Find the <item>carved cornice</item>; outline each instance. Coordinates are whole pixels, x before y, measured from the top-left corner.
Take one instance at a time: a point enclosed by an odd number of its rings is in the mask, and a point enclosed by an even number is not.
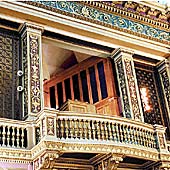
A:
[[[138,15],[139,14],[133,12],[129,12],[123,8],[123,9],[114,5],[114,6],[107,5],[103,3],[95,2],[91,1],[85,2],[69,2],[57,1],[53,2],[49,1],[45,1],[33,2],[27,1],[23,3],[26,3],[35,6],[39,8],[42,8],[55,12],[65,15],[73,17],[78,19],[83,20],[100,25],[131,34],[148,39],[164,43],[169,44],[170,38],[170,34],[168,31],[169,27],[168,23],[160,22],[154,19],[148,18],[146,17],[148,16]]]
[[[93,1],[85,1],[84,4],[88,4],[91,6],[93,6],[101,9],[102,10],[108,11],[112,13],[119,14],[119,15],[133,19],[136,21],[136,19],[139,21],[139,20],[143,23],[147,23],[150,25],[159,27],[159,28],[168,30],[169,26],[168,24],[170,21],[169,11],[165,11],[165,10],[162,11],[158,9],[152,8],[146,5],[144,5],[139,2],[139,3],[131,1],[113,1],[110,3],[109,3],[106,1],[101,2]],[[138,14],[139,18],[136,18],[137,16]],[[164,15],[163,19],[162,16],[162,15]]]
[[[6,162],[21,163],[28,163],[32,162],[32,155],[30,150],[22,149],[23,150],[19,149],[3,148],[1,146],[0,151],[0,162]]]
[[[154,149],[146,149],[142,147],[137,147],[133,148],[128,146],[128,145],[117,144],[109,143],[111,144],[106,144],[106,142],[102,144],[96,143],[91,144],[83,142],[73,142],[67,140],[67,142],[61,141],[56,142],[50,141],[45,141],[43,142],[46,148],[52,148],[56,150],[60,150],[62,152],[74,152],[99,153],[108,153],[126,155],[133,156],[143,158],[150,160],[159,160],[159,156],[158,152]]]

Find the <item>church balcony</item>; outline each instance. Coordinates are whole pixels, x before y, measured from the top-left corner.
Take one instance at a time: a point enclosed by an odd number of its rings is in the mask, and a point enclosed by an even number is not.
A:
[[[113,116],[96,114],[92,113],[80,113],[72,111],[60,111],[53,109],[49,109],[45,108],[39,115],[39,118],[37,123],[40,133],[37,133],[36,140],[39,143],[32,149],[36,151],[36,155],[38,154],[37,150],[41,151],[41,153],[45,151],[45,146],[47,151],[48,150],[59,152],[60,154],[72,152],[79,153],[93,153],[97,154],[112,153],[122,154],[128,156],[134,157],[138,157],[155,161],[159,160],[159,153],[168,153],[167,146],[164,134],[165,134],[164,127],[157,125],[152,126],[152,125],[142,122],[131,120],[126,118]]]
[[[72,111],[61,111],[54,109],[46,108],[39,113],[34,121],[20,121],[1,118],[0,131],[0,143],[2,147],[0,149],[0,155],[2,158],[29,161],[34,161],[46,153],[56,155],[60,157],[65,153],[80,153],[107,154],[112,153],[132,157],[136,157],[153,161],[158,161],[160,153],[167,155],[169,154],[168,147],[165,138],[164,126],[155,125],[153,126],[149,124],[121,117],[92,113],[84,113]]]

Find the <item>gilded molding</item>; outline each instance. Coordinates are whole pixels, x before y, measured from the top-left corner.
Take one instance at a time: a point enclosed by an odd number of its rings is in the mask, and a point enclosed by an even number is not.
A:
[[[39,35],[29,34],[30,56],[30,60],[31,82],[31,112],[34,113],[38,113],[41,109],[41,104],[40,87],[40,57],[39,55],[40,37]]]
[[[159,42],[163,42],[169,44],[170,38],[170,34],[168,31],[164,31],[161,26],[161,29],[155,28],[154,27],[154,22],[150,20],[150,21],[153,25],[149,26],[145,24],[141,23],[138,22],[139,17],[136,17],[136,21],[132,21],[130,16],[128,17],[120,16],[113,14],[113,12],[100,9],[94,8],[94,6],[88,6],[85,2],[81,2],[55,1],[39,1],[33,2],[27,1],[23,3],[25,3],[36,6],[36,7],[43,8],[59,13],[76,18],[87,21],[97,24],[101,25],[125,32],[145,38],[158,41]],[[120,12],[118,8],[117,10]]]

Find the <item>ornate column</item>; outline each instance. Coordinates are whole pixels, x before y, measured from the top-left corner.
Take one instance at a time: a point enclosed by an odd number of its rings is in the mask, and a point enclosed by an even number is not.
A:
[[[21,37],[22,58],[22,69],[23,73],[22,80],[22,85],[23,89],[22,96],[22,102],[23,100],[22,106],[23,118],[27,118],[30,119],[43,109],[43,92],[42,63],[42,55],[41,38],[42,28],[38,26],[27,23],[25,23],[21,29],[20,31]]]
[[[168,59],[163,60],[157,67],[158,67],[158,70],[161,82],[163,94],[165,103],[165,106],[167,110],[169,120],[170,122],[170,56],[168,61]]]
[[[124,117],[134,119],[138,121],[144,121],[143,114],[140,97],[139,95],[139,91],[137,83],[136,75],[134,67],[133,56],[132,58],[133,52],[125,49],[118,49],[113,55],[112,57],[114,58],[115,66],[117,74],[117,78],[119,87],[120,94],[122,106],[122,109]]]

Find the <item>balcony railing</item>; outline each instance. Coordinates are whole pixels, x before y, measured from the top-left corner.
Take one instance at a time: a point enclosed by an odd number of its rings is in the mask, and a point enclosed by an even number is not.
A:
[[[60,139],[71,140],[89,140],[98,141],[111,142],[141,146],[149,148],[157,148],[154,129],[152,125],[150,125],[143,123],[133,121],[118,117],[111,117],[99,115],[81,114],[65,112],[61,112],[57,114],[56,131],[56,137]]]
[[[52,150],[51,146],[58,146],[58,144],[61,146],[72,146],[73,142],[77,147],[78,145],[82,146],[90,144],[95,144],[101,148],[105,146],[118,148],[123,146],[129,153],[133,153],[131,149],[139,149],[139,151],[143,150],[148,153],[152,155],[151,159],[155,161],[158,159],[158,153],[169,153],[169,149],[170,145],[165,139],[165,129],[163,126],[157,125],[152,126],[143,122],[139,122],[121,117],[87,113],[81,113],[70,111],[60,111],[53,109],[44,109],[37,117],[34,121],[20,121],[0,118],[0,139],[1,151],[0,155],[3,156],[4,154],[4,149],[8,148],[8,155],[15,153],[16,158],[19,159],[24,155],[22,154],[27,154],[27,158],[31,159],[40,153],[48,149]],[[76,152],[82,152],[86,152],[86,149],[82,150],[81,146],[81,150],[76,149]],[[96,150],[97,153],[103,153],[103,150]],[[61,152],[64,152],[63,148],[60,146]],[[22,153],[16,157],[17,153]],[[133,156],[136,156],[136,151]],[[50,148],[48,148],[48,142]]]
[[[27,146],[27,134],[26,123],[22,121],[11,120],[9,119],[0,118],[0,145],[3,147],[23,148],[26,148]]]

